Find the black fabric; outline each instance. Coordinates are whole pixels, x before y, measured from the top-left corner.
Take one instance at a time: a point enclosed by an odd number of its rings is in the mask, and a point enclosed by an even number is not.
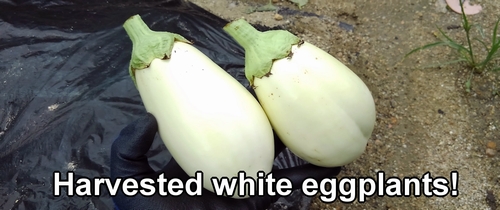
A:
[[[52,186],[53,171],[64,173],[74,171],[76,177],[105,177],[110,175],[110,150],[113,141],[124,127],[146,113],[138,92],[128,74],[128,67],[132,45],[122,26],[125,20],[134,14],[140,14],[143,19],[153,30],[168,31],[180,34],[193,42],[195,46],[241,82],[248,87],[243,71],[245,51],[222,30],[225,21],[192,4],[179,0],[108,1],[86,0],[41,0],[37,1],[15,0],[0,0],[0,209],[113,209],[113,204],[109,195],[104,189],[99,197],[66,196],[54,197]],[[161,168],[170,160],[170,155],[161,141],[157,137],[148,153],[149,161],[154,170]],[[281,168],[305,163],[288,152],[279,157],[276,166]],[[281,199],[278,206],[290,207],[310,198],[295,193],[289,201]]]

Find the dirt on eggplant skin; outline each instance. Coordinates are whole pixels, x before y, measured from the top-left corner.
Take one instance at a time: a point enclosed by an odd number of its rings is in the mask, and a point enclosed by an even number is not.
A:
[[[489,72],[473,75],[471,93],[465,93],[464,84],[469,75],[466,65],[460,63],[436,67],[423,68],[430,65],[455,60],[448,48],[438,47],[419,52],[403,60],[405,54],[417,47],[436,41],[439,27],[451,37],[465,43],[465,34],[461,27],[461,16],[443,7],[444,0],[384,1],[356,0],[311,0],[300,10],[293,4],[287,1],[274,1],[276,6],[280,7],[279,14],[282,18],[276,18],[276,12],[268,11],[249,14],[244,13],[251,6],[261,6],[267,4],[269,0],[190,0],[205,9],[230,21],[243,17],[252,24],[259,24],[271,27],[282,26],[306,41],[326,51],[344,63],[362,79],[372,92],[377,108],[376,125],[365,152],[358,160],[345,166],[338,178],[349,177],[373,177],[377,182],[377,172],[383,171],[386,177],[413,177],[420,178],[428,172],[433,177],[443,177],[449,180],[451,171],[459,172],[458,197],[416,196],[405,197],[371,196],[364,202],[343,203],[338,198],[332,203],[323,203],[317,197],[311,205],[311,209],[497,209],[500,196],[500,156],[497,150],[500,143],[500,74]],[[500,13],[500,4],[495,0],[471,1],[481,4],[484,10],[478,15],[468,16],[471,23],[481,25],[487,38],[491,37],[493,27]],[[476,48],[479,54],[486,53]]]

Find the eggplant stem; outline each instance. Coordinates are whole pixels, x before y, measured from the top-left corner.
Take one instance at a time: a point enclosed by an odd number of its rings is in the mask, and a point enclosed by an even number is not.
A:
[[[244,48],[245,52],[245,76],[252,86],[255,77],[260,78],[269,74],[271,70],[274,61],[277,60],[288,57],[290,55],[292,47],[300,42],[300,38],[285,30],[271,30],[263,32],[259,31],[243,19],[239,19],[228,24],[223,28],[225,32],[229,34],[236,42]]]
[[[134,15],[127,20],[123,25],[124,29],[131,40],[133,45],[132,50],[131,58],[129,66],[129,73],[136,86],[135,71],[148,68],[151,63],[154,59],[169,59],[170,57],[174,42],[179,41],[187,43],[191,43],[189,41],[180,35],[168,32],[162,32],[152,31],[146,24],[139,15]]]

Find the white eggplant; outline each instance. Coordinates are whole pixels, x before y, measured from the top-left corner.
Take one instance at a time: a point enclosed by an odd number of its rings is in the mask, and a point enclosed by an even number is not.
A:
[[[282,30],[274,30],[263,32],[258,31],[249,24],[243,20],[238,20],[225,25],[224,30],[236,40],[245,50],[245,73],[270,121],[275,132],[289,149],[299,157],[317,166],[330,167],[341,166],[351,163],[363,154],[375,124],[375,106],[373,98],[368,88],[362,80],[346,66],[329,54],[317,47],[307,42],[302,41],[290,32]]]
[[[125,21],[124,27],[133,43],[132,57],[130,67],[130,74],[135,83],[147,111],[154,115],[158,123],[159,133],[161,138],[173,157],[188,175],[194,176],[196,171],[202,171],[204,188],[214,192],[210,178],[237,177],[239,171],[245,171],[247,176],[257,178],[257,171],[263,171],[267,174],[271,171],[274,158],[274,143],[272,127],[258,101],[235,79],[180,35],[166,32],[154,32],[143,22],[138,14]],[[241,197],[235,194],[233,198],[247,198],[248,194]]]

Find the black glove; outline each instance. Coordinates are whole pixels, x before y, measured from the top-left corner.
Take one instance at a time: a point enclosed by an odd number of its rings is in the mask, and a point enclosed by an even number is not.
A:
[[[132,177],[139,181],[141,178],[152,178],[154,181],[163,171],[165,179],[178,178],[185,182],[189,177],[180,167],[173,158],[161,171],[156,172],[149,166],[146,154],[151,146],[158,129],[156,120],[152,114],[146,114],[148,115],[132,123],[123,129],[118,137],[114,142],[111,149],[111,164],[110,169],[113,182],[118,178],[127,178]],[[265,209],[280,198],[276,196],[253,197],[245,199],[236,199],[219,196],[203,188],[202,197],[190,197],[185,194],[177,197],[169,196],[163,197],[156,193],[150,197],[146,197],[139,194],[133,197],[126,196],[120,189],[117,195],[112,198],[116,208],[121,210],[132,209],[154,210],[169,209],[215,209],[219,210],[232,209],[249,209],[256,210]],[[285,176],[290,179],[293,185],[294,189],[300,188],[303,180],[307,178],[312,178],[319,180],[324,178],[336,176],[340,171],[340,167],[334,168],[325,168],[308,164],[291,168],[272,170],[273,176],[276,180]],[[275,134],[276,157],[285,147]]]

